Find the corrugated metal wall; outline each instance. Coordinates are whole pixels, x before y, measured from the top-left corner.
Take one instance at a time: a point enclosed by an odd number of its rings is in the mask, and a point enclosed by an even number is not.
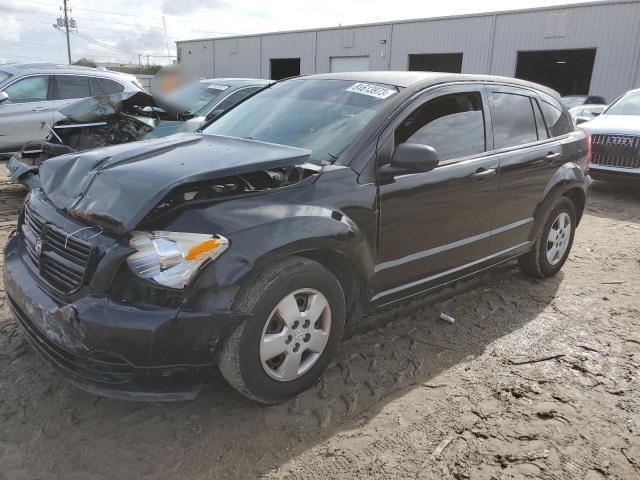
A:
[[[260,63],[261,56],[260,49],[261,37],[256,36],[252,37],[242,37],[226,39],[216,39],[214,42],[214,65],[215,67],[214,76],[220,78],[236,77],[257,78],[261,78]]]
[[[393,28],[391,63],[391,70],[407,70],[409,54],[438,53],[452,53],[463,52],[462,73],[487,73],[489,68],[490,48],[494,20],[493,16],[461,18],[395,24]]]
[[[391,25],[376,25],[372,26],[321,30],[317,31],[317,58],[316,69],[317,73],[325,73],[330,72],[330,57],[361,56],[369,56],[370,70],[389,70],[389,63],[391,36]]]
[[[292,33],[285,33],[262,36],[261,55],[261,78],[270,78],[270,60],[281,58],[300,58],[300,73],[303,75],[315,73],[316,69],[315,63],[316,39],[316,31],[308,31],[310,32]]]
[[[407,70],[409,54],[463,52],[462,73],[487,73],[510,76],[515,74],[518,51],[586,48],[597,48],[590,91],[610,99],[631,88],[640,86],[640,1],[632,1],[571,6],[525,11],[356,26],[195,41],[177,42],[181,52],[180,61],[188,70],[201,77],[270,77],[270,58],[300,58],[301,74],[330,72],[331,57],[368,56],[371,70]]]
[[[493,56],[492,74],[514,76],[518,51],[587,48],[596,48],[596,55],[590,87],[590,91],[604,96],[610,100],[622,92],[634,87],[633,79],[637,65],[638,31],[640,27],[640,3],[630,3],[614,5],[601,5],[516,14],[500,15],[497,18]]]
[[[180,64],[184,66],[190,73],[200,78],[206,78],[215,76],[214,71],[214,40],[202,40],[200,41],[179,42],[178,47],[178,56]]]

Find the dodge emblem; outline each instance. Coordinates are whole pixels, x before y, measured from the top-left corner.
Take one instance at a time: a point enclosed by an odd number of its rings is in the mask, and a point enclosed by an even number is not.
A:
[[[42,240],[39,238],[38,238],[35,243],[35,244],[34,248],[36,257],[38,257],[39,258],[42,254],[43,247]]]

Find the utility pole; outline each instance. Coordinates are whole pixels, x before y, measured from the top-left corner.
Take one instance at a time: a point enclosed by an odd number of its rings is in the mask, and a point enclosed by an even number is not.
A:
[[[162,18],[163,22],[165,38],[167,53],[170,63],[172,57],[171,57],[169,49],[169,44],[167,34],[165,18],[164,15]]]
[[[67,50],[68,56],[68,62],[71,66],[72,61],[71,60],[71,58],[70,41],[69,28],[68,9],[67,0],[63,0],[64,10],[64,22],[66,33]]]

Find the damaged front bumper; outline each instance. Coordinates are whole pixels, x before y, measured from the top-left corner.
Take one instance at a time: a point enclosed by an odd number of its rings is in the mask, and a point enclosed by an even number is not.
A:
[[[241,319],[231,312],[185,312],[177,309],[135,306],[116,302],[105,295],[88,295],[70,302],[62,301],[41,284],[23,260],[20,245],[20,235],[12,235],[5,249],[4,281],[7,299],[29,343],[46,361],[69,377],[72,383],[82,389],[99,395],[128,400],[151,401],[173,401],[194,399],[203,385],[210,381],[215,368],[216,352],[225,336]]]

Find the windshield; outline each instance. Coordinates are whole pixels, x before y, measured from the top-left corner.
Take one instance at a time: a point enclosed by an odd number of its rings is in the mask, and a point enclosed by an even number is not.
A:
[[[587,97],[581,96],[569,96],[565,97],[562,97],[561,100],[562,104],[568,109],[578,106],[583,104],[586,98]]]
[[[203,133],[245,138],[304,148],[312,151],[310,159],[318,162],[335,160],[357,135],[398,91],[396,87],[378,84],[339,80],[312,80],[296,79],[278,83],[254,96],[231,110],[204,130]]]
[[[212,101],[221,97],[228,87],[224,85],[210,84],[203,84],[198,97],[191,105],[188,109],[189,112],[201,115],[203,115],[203,111]]]
[[[633,93],[628,93],[623,96],[608,108],[605,113],[607,115],[640,115],[640,92],[631,92]]]
[[[10,77],[11,75],[11,74],[4,71],[0,70],[0,84]]]
[[[198,82],[196,83],[187,85],[176,90],[167,96],[167,100],[172,104],[180,108],[177,108],[185,113],[197,114],[201,109],[222,95],[229,87],[225,85],[209,83]]]

